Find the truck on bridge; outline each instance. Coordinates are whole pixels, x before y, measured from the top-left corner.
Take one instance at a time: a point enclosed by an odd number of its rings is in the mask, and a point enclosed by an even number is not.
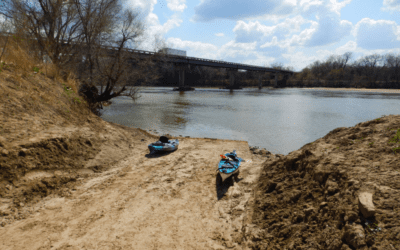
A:
[[[175,49],[169,48],[163,48],[158,51],[159,53],[163,53],[171,55],[184,56],[186,56],[186,51],[182,50]]]

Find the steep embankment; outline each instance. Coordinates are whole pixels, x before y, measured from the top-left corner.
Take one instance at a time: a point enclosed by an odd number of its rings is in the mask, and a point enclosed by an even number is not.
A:
[[[246,235],[251,241],[250,246],[254,249],[329,249],[333,250],[356,249],[400,249],[400,165],[399,161],[400,145],[400,116],[391,115],[358,124],[350,128],[337,128],[321,138],[279,159],[265,163],[257,188],[253,219],[253,223],[257,225]]]
[[[0,77],[0,221],[0,225],[5,225],[17,219],[24,218],[29,210],[29,205],[52,193],[64,195],[69,193],[68,189],[75,184],[79,178],[88,174],[101,171],[123,158],[130,152],[130,147],[140,131],[127,128],[118,129],[119,125],[111,125],[90,113],[83,99],[76,94],[77,90],[75,81],[68,79],[66,81],[51,79],[39,73],[32,72],[28,73],[19,71],[12,66],[3,68]]]

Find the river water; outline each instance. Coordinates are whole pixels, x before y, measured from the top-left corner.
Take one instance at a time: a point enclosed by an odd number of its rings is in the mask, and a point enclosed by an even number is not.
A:
[[[113,99],[112,105],[104,107],[102,116],[104,120],[130,127],[141,128],[145,130],[155,130],[160,134],[168,133],[174,135],[242,140],[248,141],[249,145],[265,148],[273,153],[286,154],[322,137],[332,130],[339,127],[350,127],[359,123],[391,114],[400,115],[400,92],[383,92],[364,90],[363,91],[315,89],[290,88],[284,89],[264,89],[260,90],[253,88],[233,91],[207,88],[198,88],[194,91],[182,92],[176,92],[169,88],[140,88],[140,98],[135,101],[127,97],[120,97]]]

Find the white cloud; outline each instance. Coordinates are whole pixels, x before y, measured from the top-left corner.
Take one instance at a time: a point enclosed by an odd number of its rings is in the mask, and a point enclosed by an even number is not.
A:
[[[212,44],[208,43],[197,42],[189,41],[184,41],[179,38],[167,38],[167,43],[171,44],[174,48],[187,49],[191,49],[189,50],[194,51],[202,54],[206,54],[210,53],[211,54],[215,54],[215,51],[217,51],[218,47]]]
[[[185,0],[167,0],[168,2],[167,6],[169,6],[167,7],[173,11],[181,11],[181,12],[187,7],[185,3],[187,1]]]
[[[335,49],[335,53],[341,55],[347,52],[353,52],[357,50],[357,43],[354,41],[350,41],[346,43],[346,44]]]
[[[272,42],[268,42],[260,46],[260,48],[262,48],[274,46],[279,46],[279,44],[278,40],[276,36],[274,36],[271,41]]]
[[[356,24],[354,31],[354,35],[358,46],[367,49],[389,49],[393,48],[400,47],[400,37],[399,26],[394,21],[382,20],[375,20],[368,18],[364,18]]]
[[[312,63],[317,60],[320,60],[321,58],[316,52],[316,54],[312,56],[301,51],[294,53],[286,53],[282,54],[282,58],[286,59],[284,60],[275,60],[280,62],[285,61],[284,65],[286,66],[290,66],[294,67],[295,71],[299,71],[308,65]]]
[[[221,50],[233,50],[248,51],[255,50],[256,48],[257,42],[249,43],[238,43],[234,41],[231,41],[225,44],[221,47]]]
[[[224,33],[216,33],[215,35],[220,37],[224,36]]]
[[[327,45],[338,42],[344,37],[350,34],[352,27],[353,26],[351,22],[345,20],[341,20],[336,14],[331,13],[318,18],[317,22],[313,21],[311,23],[311,27],[302,31],[299,35],[294,35],[290,40],[290,45],[298,45],[302,46],[311,47]]]
[[[349,4],[352,0],[345,0],[341,2],[339,2],[336,0],[300,0],[298,6],[298,11],[301,13],[306,15],[310,15],[317,14],[317,16],[322,16],[326,13],[331,12],[329,13],[334,13],[339,16],[340,16],[340,12],[342,8]]]
[[[309,22],[300,16],[294,16],[296,17],[286,19],[282,22],[274,26],[269,26],[263,25],[257,21],[254,22],[250,21],[247,23],[243,21],[238,21],[236,25],[233,30],[235,33],[237,42],[243,42],[262,41],[272,36],[276,36],[281,39],[291,34],[299,31],[302,24]]]
[[[147,27],[145,29],[144,35],[142,39],[143,40],[139,47],[141,49],[146,50],[150,50],[150,51],[154,50],[155,40],[156,37],[164,37],[165,34],[169,31],[175,28],[180,26],[183,21],[184,20],[180,19],[177,15],[174,15],[163,24],[159,24],[159,20],[157,15],[153,13],[149,13],[146,20]]]
[[[331,44],[340,41],[344,37],[350,34],[352,27],[353,26],[351,22],[344,20],[340,20],[339,16],[333,15],[326,15],[318,20],[318,25],[314,31],[310,38],[306,43],[306,45],[311,47]]]
[[[277,15],[280,16],[287,15],[292,13],[294,9],[293,1],[267,0],[259,1],[261,0],[238,0],[234,1],[230,0],[202,0],[200,4],[195,7],[195,15],[193,19],[195,21],[208,21],[216,19],[231,19],[236,20],[245,18],[264,17],[273,16]]]
[[[400,0],[383,0],[383,6],[385,6],[381,9],[388,11],[400,11]]]
[[[334,12],[340,16],[340,12],[342,8],[343,8],[347,5],[351,3],[352,0],[345,0],[341,2],[337,2],[337,0],[330,0],[330,2],[328,6],[328,8],[332,10]]]
[[[134,10],[138,10],[142,13],[147,16],[148,14],[149,13],[153,11],[154,7],[154,6],[157,2],[157,0],[128,0],[127,2],[127,6]]]

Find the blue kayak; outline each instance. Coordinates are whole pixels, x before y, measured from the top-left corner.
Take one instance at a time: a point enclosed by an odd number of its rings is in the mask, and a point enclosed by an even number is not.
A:
[[[158,141],[154,143],[149,144],[148,147],[150,151],[150,154],[157,153],[162,153],[169,152],[177,150],[179,145],[179,140],[177,139],[173,139],[175,140],[168,140],[168,142],[164,142]]]
[[[225,154],[225,158],[221,159],[218,165],[218,172],[220,175],[223,181],[233,175],[238,173],[240,165],[243,160],[242,158],[237,157],[235,149],[233,152]]]

